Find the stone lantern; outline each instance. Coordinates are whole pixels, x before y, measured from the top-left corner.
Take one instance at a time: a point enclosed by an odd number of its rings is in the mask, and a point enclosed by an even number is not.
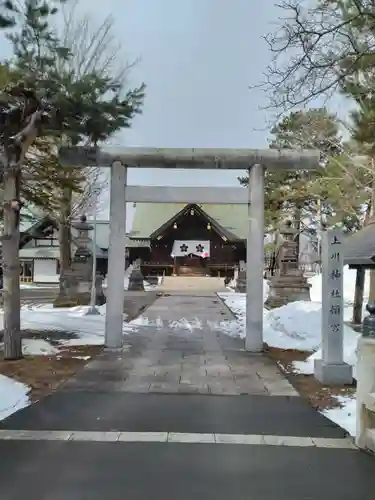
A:
[[[68,273],[65,273],[65,282],[62,287],[63,292],[55,302],[55,306],[65,307],[71,305],[89,305],[91,297],[93,266],[93,258],[92,251],[90,247],[92,243],[89,233],[94,227],[88,223],[85,215],[82,215],[79,222],[72,225],[78,231],[78,235],[75,241],[77,248],[73,256],[71,268]],[[102,286],[103,278],[98,274],[95,279],[96,295],[96,304],[100,305],[105,303],[105,298]]]
[[[284,227],[280,230],[280,234],[283,240],[278,250],[277,260],[278,264],[276,273],[269,281],[269,295],[265,304],[267,307],[279,307],[288,303],[301,300],[310,300],[310,286],[299,267],[298,256],[298,244],[296,241],[297,230],[293,228],[291,221],[287,221]]]
[[[235,272],[235,291],[241,293],[245,293],[247,285],[246,280],[246,262],[241,260],[238,267]]]
[[[77,248],[74,255],[73,260],[73,265],[76,271],[80,274],[82,278],[89,280],[91,279],[92,265],[92,252],[89,247],[91,240],[89,236],[89,232],[93,229],[92,225],[88,224],[86,216],[82,215],[79,222],[72,225],[78,231],[78,235],[76,239]]]
[[[129,291],[144,291],[144,278],[142,274],[141,269],[140,267],[141,263],[140,259],[137,259],[133,264],[133,268],[131,272],[129,277],[128,288]]]

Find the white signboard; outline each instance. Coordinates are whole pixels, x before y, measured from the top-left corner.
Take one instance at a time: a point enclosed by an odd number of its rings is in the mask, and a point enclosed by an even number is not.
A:
[[[322,255],[323,259],[322,294],[322,341],[323,361],[327,363],[343,363],[343,256],[343,232],[336,230],[332,230],[323,233],[323,242]]]
[[[173,246],[171,256],[174,257],[179,257],[186,256],[191,254],[196,255],[200,257],[207,258],[210,256],[210,241],[190,240],[175,240]]]

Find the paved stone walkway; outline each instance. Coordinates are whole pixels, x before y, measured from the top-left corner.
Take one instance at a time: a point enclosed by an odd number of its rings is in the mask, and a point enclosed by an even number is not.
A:
[[[218,322],[234,320],[233,315],[217,296],[212,294],[208,296],[194,297],[174,295],[159,298],[147,309],[146,316],[151,326],[142,327],[135,333],[130,335],[122,352],[107,353],[98,360],[87,365],[83,372],[65,386],[65,389],[85,390],[98,383],[101,388],[125,392],[143,393],[148,392],[177,393],[224,394],[230,395],[251,394],[297,396],[296,392],[289,382],[281,375],[274,362],[262,355],[251,356],[245,351],[242,339],[228,339],[218,328]]]

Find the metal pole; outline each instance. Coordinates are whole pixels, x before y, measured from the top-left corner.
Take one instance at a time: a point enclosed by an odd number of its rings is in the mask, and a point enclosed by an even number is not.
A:
[[[123,165],[120,161],[114,161],[111,169],[110,192],[110,236],[108,256],[107,289],[106,317],[105,330],[105,346],[111,348],[120,348],[122,344],[124,293],[125,255],[126,209],[126,195],[127,167]]]
[[[263,349],[263,286],[264,264],[264,169],[262,165],[256,164],[249,169],[249,224],[247,242],[246,277],[246,334],[245,345],[247,351],[254,352],[261,352]]]
[[[96,205],[94,206],[93,221],[93,225],[92,248],[92,260],[93,258],[92,267],[92,283],[91,288],[90,307],[86,314],[90,315],[91,314],[96,315],[100,314],[99,310],[96,307],[96,281],[97,259],[96,237],[97,233],[97,222]],[[97,196],[97,190],[95,190],[95,196]]]

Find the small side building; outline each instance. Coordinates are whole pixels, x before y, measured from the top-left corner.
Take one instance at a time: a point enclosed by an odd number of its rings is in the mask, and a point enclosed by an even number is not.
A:
[[[344,246],[344,263],[353,269],[365,268],[366,269],[375,269],[375,218],[371,218],[365,227],[346,238]]]
[[[348,236],[345,240],[344,249],[344,264],[349,266],[350,269],[356,269],[356,275],[355,294],[354,301],[352,323],[357,325],[362,322],[363,296],[365,280],[365,274],[366,270],[375,269],[375,219],[373,216],[363,228],[352,235]]]
[[[20,273],[20,280],[23,282],[28,282],[44,284],[58,284],[60,275],[59,248],[59,236],[57,223],[51,218],[47,216],[22,231],[20,241],[20,249],[19,253],[21,266]],[[96,240],[97,270],[104,275],[107,273],[109,229],[109,221],[97,221]],[[74,227],[72,229],[72,254],[74,254],[76,247],[75,240],[78,234]]]
[[[240,260],[246,260],[246,237],[248,229],[248,205],[191,204],[175,203],[158,204],[150,203],[137,203],[134,216],[132,229],[128,236],[126,244],[130,262],[141,258],[142,272],[145,276],[160,275],[204,275],[226,277],[233,277],[234,269]]]

